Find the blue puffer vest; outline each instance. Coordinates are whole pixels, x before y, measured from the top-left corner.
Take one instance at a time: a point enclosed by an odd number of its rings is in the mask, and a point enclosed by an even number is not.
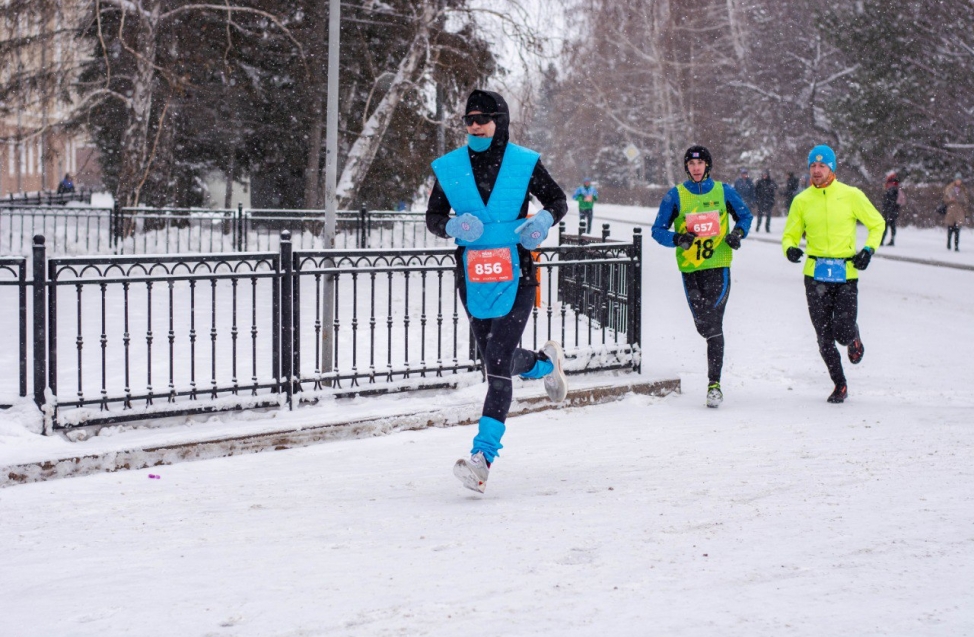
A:
[[[484,225],[484,234],[473,243],[456,239],[457,244],[468,248],[483,249],[510,249],[514,280],[497,282],[472,282],[467,274],[467,249],[463,254],[467,294],[466,299],[468,311],[476,318],[487,319],[506,315],[513,306],[517,291],[520,266],[517,246],[520,237],[514,230],[526,220],[517,218],[525,199],[532,174],[541,155],[536,152],[508,142],[496,180],[486,205],[477,189],[467,147],[462,147],[433,161],[432,168],[451,206],[457,215],[468,213],[475,215]]]

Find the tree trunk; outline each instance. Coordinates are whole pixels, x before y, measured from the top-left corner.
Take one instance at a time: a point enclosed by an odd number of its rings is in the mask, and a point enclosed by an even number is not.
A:
[[[415,78],[427,51],[430,26],[434,12],[429,2],[423,6],[418,23],[418,29],[407,54],[400,63],[390,87],[378,104],[355,141],[348,155],[336,188],[336,196],[339,201],[338,208],[344,208],[352,203],[378,151],[395,109]]]
[[[127,12],[126,18],[138,20],[136,47],[139,56],[136,61],[136,72],[133,81],[133,89],[127,124],[122,140],[117,200],[129,207],[138,205],[143,177],[149,157],[149,130],[153,104],[153,91],[156,73],[155,66],[157,44],[156,33],[161,7],[161,0],[154,0],[143,16],[136,12]]]

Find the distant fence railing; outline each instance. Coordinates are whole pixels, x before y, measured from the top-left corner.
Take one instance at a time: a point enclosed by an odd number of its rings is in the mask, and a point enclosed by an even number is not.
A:
[[[324,211],[310,210],[270,210],[237,208],[221,210],[39,206],[1,206],[0,211],[0,253],[30,255],[32,237],[39,234],[46,236],[48,253],[52,255],[224,253],[278,250],[281,230],[289,230],[294,249],[323,249]],[[345,210],[336,212],[335,248],[403,248],[445,246],[449,242],[426,232],[425,212],[361,210]]]
[[[12,369],[16,350],[22,362],[17,389],[0,387],[0,400],[25,394],[30,380],[34,402],[43,410],[46,432],[78,426],[224,410],[285,405],[331,397],[434,387],[481,380],[481,365],[456,291],[455,247],[296,250],[286,229],[274,251],[202,254],[83,256],[48,257],[44,236],[35,237],[29,278],[25,257],[0,260],[0,290],[17,289],[19,301],[0,307],[0,335],[21,332],[20,348],[0,348],[0,367]],[[540,275],[538,302],[521,341],[534,350],[551,338],[565,346],[568,373],[640,368],[639,308],[642,238],[637,228],[631,243],[605,242],[542,248],[535,253]],[[597,295],[590,291],[592,271],[602,269],[601,281],[623,281]],[[583,288],[582,301],[563,292]],[[26,335],[28,308],[33,317],[30,339]]]
[[[10,192],[7,196],[0,198],[0,207],[19,206],[42,206],[63,205],[69,202],[91,203],[92,189],[81,188],[74,191],[60,193],[53,191],[43,191],[16,193]]]

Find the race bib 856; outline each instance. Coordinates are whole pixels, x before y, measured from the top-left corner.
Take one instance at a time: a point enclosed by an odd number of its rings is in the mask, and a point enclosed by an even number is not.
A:
[[[514,277],[513,273],[512,260],[510,248],[499,248],[495,249],[466,250],[467,270],[467,280],[476,283],[487,283],[511,281]]]

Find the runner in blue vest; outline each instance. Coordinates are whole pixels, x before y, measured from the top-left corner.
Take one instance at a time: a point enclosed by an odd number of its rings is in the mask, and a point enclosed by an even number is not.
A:
[[[541,245],[551,227],[567,214],[566,196],[541,163],[539,153],[508,142],[509,108],[498,93],[476,90],[468,98],[463,119],[468,144],[431,162],[436,179],[426,213],[427,228],[435,235],[457,240],[457,287],[484,363],[488,390],[470,458],[457,460],[453,473],[467,488],[484,493],[490,465],[498,454],[512,397],[512,375],[543,379],[549,399],[561,403],[567,395],[562,348],[556,341],[548,341],[539,353],[517,347],[534,304],[537,283],[530,251]],[[528,219],[528,194],[535,196],[545,208]]]
[[[652,230],[653,239],[665,247],[675,247],[678,267],[682,274],[685,292],[697,331],[707,342],[708,376],[707,406],[714,409],[721,404],[723,396],[720,384],[724,351],[722,323],[731,283],[729,269],[733,255],[747,235],[752,221],[751,211],[732,186],[711,179],[712,157],[704,146],[692,146],[684,154],[684,168],[689,179],[668,191],[661,203]],[[729,216],[735,220],[735,227],[729,231]]]

